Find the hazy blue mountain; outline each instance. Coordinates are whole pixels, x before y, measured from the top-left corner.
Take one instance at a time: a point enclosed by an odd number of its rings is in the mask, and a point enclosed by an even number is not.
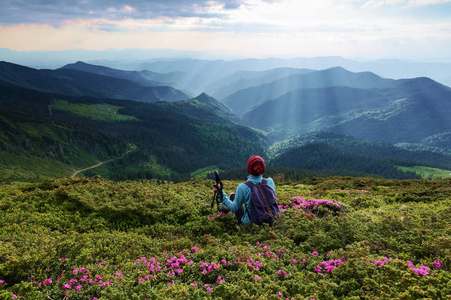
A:
[[[440,139],[436,144],[444,149],[451,146],[448,133],[451,127],[451,89],[428,78],[417,78],[405,80],[387,81],[378,88],[362,89],[343,87],[337,87],[317,89],[301,89],[291,92],[272,100],[267,101],[249,111],[243,116],[252,126],[271,132],[271,137],[276,140],[282,140],[292,134],[312,131],[323,130],[335,132],[353,136],[362,139],[388,142],[393,144],[404,143],[422,143],[427,140],[430,145],[434,144],[433,140]]]
[[[341,123],[330,127],[330,131],[348,134],[356,137],[389,142],[394,144],[399,143],[420,143],[424,140],[449,131],[451,127],[451,89],[428,78],[418,78],[407,80],[399,80],[397,85],[392,84],[385,88],[381,88],[379,92],[389,98],[392,103],[388,106],[383,106],[376,110],[369,110],[364,114],[353,114],[353,117]],[[448,143],[446,148],[450,149],[451,143]]]
[[[160,86],[169,86],[181,90],[186,94],[190,94],[190,92],[186,90],[186,86],[183,85],[190,78],[189,74],[181,72],[173,72],[166,74],[157,73],[145,70],[141,71],[127,71],[96,65],[88,64],[80,61],[73,64],[68,64],[60,69],[71,69],[88,72],[101,75],[129,80],[145,86],[151,86],[155,87]]]
[[[115,69],[107,67],[89,64],[79,61],[72,64],[68,64],[59,69],[69,69],[82,71],[110,77],[120,78],[136,82],[146,86],[159,86],[164,85],[160,82],[154,81],[147,78],[143,76],[140,72],[136,71],[127,71]]]
[[[257,86],[277,80],[295,74],[304,74],[313,72],[313,70],[306,69],[284,68],[278,68],[265,71],[239,71],[213,82],[208,88],[207,92],[211,92],[214,98],[221,99],[243,89],[250,87]]]
[[[365,112],[369,110],[378,109],[391,103],[389,100],[372,90],[360,89],[342,86],[337,87],[333,87],[310,89],[298,89],[285,94],[275,99],[267,101],[255,107],[242,117],[252,126],[269,132],[274,131],[279,135],[279,140],[285,138],[289,135],[299,131],[303,132],[321,130],[342,122],[348,119],[347,113],[352,112]]]
[[[197,70],[200,64],[207,68],[212,68],[216,70],[208,75],[214,75],[214,78],[220,78],[241,70],[252,71],[261,71],[283,67],[315,69],[319,70],[337,66],[341,66],[353,72],[369,71],[377,74],[382,77],[397,79],[421,77],[425,76],[446,85],[451,86],[451,78],[450,73],[451,63],[406,61],[395,59],[385,59],[373,61],[358,61],[335,56],[305,58],[301,57],[286,59],[277,58],[257,59],[245,59],[227,56],[227,54],[216,51],[187,51],[167,49],[111,49],[99,51],[76,49],[78,50],[54,51],[14,51],[0,47],[0,59],[39,69],[46,68],[54,69],[78,60],[124,70],[132,70],[139,71],[147,69],[155,72],[164,73],[175,71],[182,71],[193,74],[190,70]],[[218,56],[229,60],[219,62]],[[193,91],[193,92],[200,93],[208,90],[206,89]],[[179,63],[182,61],[191,61],[191,63]],[[164,60],[164,64],[156,63]],[[223,65],[218,69],[215,65]]]
[[[168,86],[151,86],[138,83],[134,81],[116,77],[106,76],[88,72],[71,69],[43,70],[39,70],[5,62],[0,62],[0,81],[36,90],[61,94],[76,96],[87,96],[103,98],[126,99],[148,102],[163,101],[174,101],[191,98],[181,91]]]
[[[222,102],[229,106],[233,111],[239,115],[243,115],[247,110],[256,105],[265,101],[279,97],[293,90],[342,86],[361,88],[372,88],[390,82],[390,79],[384,79],[370,72],[352,73],[340,67],[334,68],[302,74],[293,75],[274,81],[270,83],[241,90],[229,96],[222,99]]]

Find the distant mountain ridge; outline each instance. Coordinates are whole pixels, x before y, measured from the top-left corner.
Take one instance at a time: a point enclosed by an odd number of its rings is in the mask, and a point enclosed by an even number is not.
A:
[[[451,89],[428,78],[418,78],[414,79],[384,81],[377,87],[368,89],[345,87],[335,87],[315,89],[299,89],[260,104],[249,111],[243,117],[250,125],[263,130],[271,132],[273,139],[282,140],[295,133],[304,133],[310,131],[329,131],[353,136],[362,139],[388,142],[393,144],[404,143],[422,143],[426,141],[433,145],[434,136],[440,135],[441,139],[440,143],[444,150],[451,148],[451,139],[445,133],[449,132],[451,125]]]
[[[173,72],[166,74],[158,73],[146,70],[138,71],[127,71],[91,64],[79,61],[73,64],[68,64],[59,69],[72,69],[106,76],[131,80],[146,86],[169,86],[181,90],[185,93],[190,94],[190,92],[183,89],[186,89],[185,82],[190,78],[189,74],[181,72]]]
[[[352,73],[340,67],[336,67],[329,69],[310,72],[306,74],[296,74],[265,84],[244,89],[222,99],[225,104],[232,108],[234,112],[240,115],[245,114],[248,109],[267,100],[277,98],[294,90],[318,88],[324,88],[338,86],[344,86],[356,88],[373,88],[383,84],[387,84],[393,80],[389,79],[384,79],[370,72]]]
[[[168,86],[153,86],[149,84],[143,84],[142,81],[137,82],[133,81],[133,77],[129,79],[101,75],[89,72],[66,68],[54,70],[39,70],[5,62],[0,62],[0,81],[31,89],[34,89],[45,92],[49,92],[74,96],[88,96],[101,98],[126,99],[148,102],[165,101],[174,101],[191,98],[187,94]]]
[[[220,99],[224,98],[238,91],[243,89],[268,83],[292,75],[309,73],[315,71],[308,69],[284,68],[278,68],[265,71],[239,71],[210,84],[207,91],[211,93],[213,97]]]

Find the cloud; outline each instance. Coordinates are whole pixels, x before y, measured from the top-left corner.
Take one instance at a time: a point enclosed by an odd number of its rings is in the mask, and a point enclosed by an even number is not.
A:
[[[250,56],[261,55],[275,56],[279,55],[306,56],[330,55],[355,56],[406,57],[420,51],[435,56],[448,52],[451,41],[451,20],[449,16],[451,0],[447,2],[435,0],[235,0],[136,0],[129,2],[114,0],[74,0],[65,2],[53,0],[4,0],[6,4],[0,12],[0,47],[16,50],[86,49],[99,50],[111,48],[164,48],[184,50],[202,50],[223,49]]]
[[[362,6],[365,7],[374,7],[391,6],[395,5],[410,6],[416,6],[435,5],[440,4],[451,3],[451,0],[369,0]]]
[[[0,12],[0,24],[6,25],[11,24],[29,23],[58,25],[61,22],[72,19],[84,19],[105,18],[118,20],[127,18],[142,19],[153,19],[163,17],[198,17],[209,18],[218,16],[205,13],[205,11],[212,7],[219,7],[226,10],[231,10],[239,8],[244,0],[215,0],[211,1],[201,0],[137,0],[126,4],[121,0],[99,0],[95,1],[83,0],[73,0],[69,1],[55,0],[3,0]]]

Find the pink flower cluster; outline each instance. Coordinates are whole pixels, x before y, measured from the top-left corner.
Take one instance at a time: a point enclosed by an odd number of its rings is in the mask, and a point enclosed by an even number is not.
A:
[[[283,212],[287,211],[288,209],[292,209],[296,211],[302,210],[304,212],[311,213],[316,210],[317,210],[319,206],[326,206],[325,210],[328,211],[328,208],[339,208],[344,204],[340,202],[335,202],[331,200],[315,199],[307,199],[298,197],[296,198],[290,198],[289,205],[279,205],[279,209]]]
[[[442,267],[443,265],[444,267],[444,263],[441,261],[434,260],[434,266],[438,269]]]
[[[340,259],[336,259],[338,260],[334,260],[324,261],[319,264],[321,265],[317,265],[315,269],[315,273],[316,272],[319,274],[323,274],[323,268],[322,270],[323,266],[327,273],[331,273],[335,268],[337,268],[343,264],[343,261]]]
[[[210,264],[203,262],[201,264],[202,270],[202,274],[205,275],[209,273],[215,271],[213,270],[217,270],[221,268],[221,264],[220,263],[216,263],[212,262]]]
[[[209,217],[211,216],[207,216],[207,219],[213,221],[211,220],[215,220],[215,219],[220,217],[224,214],[233,214],[230,212],[225,213],[218,211],[216,211],[218,212],[212,215],[214,216]]]
[[[278,277],[279,276],[283,275],[284,277],[288,277],[287,276],[292,274],[290,272],[289,274],[285,271],[280,269],[280,271],[279,269],[276,273]]]
[[[48,284],[51,284],[52,283],[52,279],[50,278],[48,278],[43,281],[37,284],[37,287],[41,287],[42,285],[45,286]]]
[[[257,270],[257,271],[264,265],[259,261],[255,261],[251,258],[249,259],[247,259],[246,262],[249,266],[249,268],[252,272],[252,270]]]
[[[410,261],[407,261],[407,263],[410,267],[410,269],[415,273],[424,276],[428,276],[430,268],[428,266],[424,266],[424,265],[418,268]],[[392,258],[383,257],[383,260],[375,260],[374,262],[376,266],[380,266],[385,264],[394,259]],[[434,266],[437,268],[439,268],[443,266],[444,265],[443,262],[435,260],[434,261]]]
[[[218,276],[216,283],[219,284],[220,282],[224,282],[225,284],[225,280],[220,276]]]
[[[429,271],[429,267],[425,266],[422,266],[418,268],[417,269],[411,261],[409,261],[407,262],[410,267],[415,273],[423,276],[427,276]]]
[[[382,260],[375,260],[374,262],[376,266],[383,265],[386,263]]]

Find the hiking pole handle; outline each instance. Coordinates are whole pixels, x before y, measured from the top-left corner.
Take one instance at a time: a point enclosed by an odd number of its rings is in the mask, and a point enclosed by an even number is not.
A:
[[[214,171],[216,184],[214,184],[214,187],[218,190],[219,196],[222,203],[223,197],[223,192],[222,194],[223,187],[222,183],[220,179],[219,174],[217,171]]]

